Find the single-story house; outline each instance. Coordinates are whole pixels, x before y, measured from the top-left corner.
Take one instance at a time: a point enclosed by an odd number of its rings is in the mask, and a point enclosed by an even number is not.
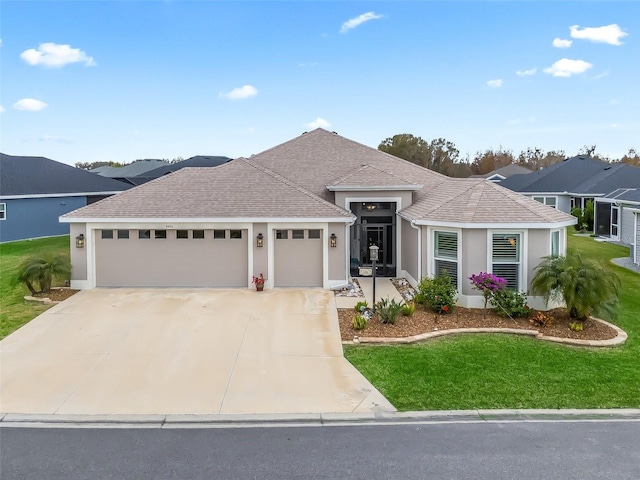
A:
[[[186,168],[62,216],[60,221],[71,224],[72,287],[77,288],[112,287],[251,287],[252,277],[264,272],[267,287],[338,287],[373,269],[369,246],[376,245],[379,249],[376,273],[380,276],[404,276],[414,285],[423,276],[447,271],[458,288],[460,306],[482,306],[482,296],[472,289],[467,277],[484,270],[507,278],[511,287],[526,292],[536,267],[544,256],[566,252],[566,227],[575,223],[575,218],[486,180],[451,178],[322,129],[316,129],[249,158],[239,158],[215,168]],[[530,298],[536,308],[544,307],[540,299]]]
[[[158,159],[141,159],[130,164],[119,167],[115,167],[106,165],[94,168],[90,172],[100,176],[110,178],[132,185],[137,185],[141,183],[134,180],[138,177],[144,178],[146,173],[159,168],[170,165],[169,161]]]
[[[198,155],[178,162],[172,163],[144,172],[132,177],[128,177],[124,180],[134,185],[140,185],[154,179],[177,171],[183,168],[192,167],[215,167],[233,160],[231,158],[223,156],[210,156]]]
[[[58,221],[61,215],[130,188],[129,186],[112,179],[100,177],[94,174],[44,157],[15,156],[0,154],[0,242],[69,234],[69,225]]]
[[[631,248],[631,256],[635,263],[640,263],[637,250],[638,246],[638,234],[639,230],[638,219],[638,214],[640,211],[640,187],[632,189],[626,188],[618,189],[603,197],[596,199],[594,212],[596,229],[596,233],[601,236],[607,237],[615,241],[619,241]]]
[[[576,156],[542,169],[523,175],[514,175],[504,180],[500,184],[505,187],[532,198],[537,201],[565,212],[569,213],[573,207],[585,208],[587,201],[602,197],[619,188],[634,188],[640,185],[640,168],[620,163],[613,164],[600,161],[587,156]]]
[[[485,174],[479,175],[472,175],[468,178],[483,178],[493,182],[498,183],[505,179],[518,174],[522,175],[527,174],[533,171],[521,165],[511,163],[492,171]]]

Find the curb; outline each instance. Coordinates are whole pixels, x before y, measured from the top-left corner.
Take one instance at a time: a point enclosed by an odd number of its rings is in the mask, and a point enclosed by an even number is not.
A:
[[[585,340],[560,337],[546,336],[538,330],[504,328],[492,327],[470,328],[462,328],[433,331],[406,337],[354,337],[353,341],[343,341],[342,345],[369,344],[379,345],[408,344],[430,340],[441,336],[471,333],[493,333],[510,334],[533,337],[540,340],[574,346],[597,347],[612,347],[621,345],[627,341],[627,333],[615,325],[598,318],[592,317],[592,319],[608,326],[616,330],[617,334],[615,338],[604,340]]]
[[[509,409],[487,410],[472,410],[419,411],[401,412],[300,414],[225,414],[191,415],[187,414],[151,415],[68,415],[46,414],[0,414],[0,428],[138,428],[174,429],[179,428],[300,427],[319,427],[365,425],[393,425],[417,423],[433,424],[438,423],[471,423],[587,421],[640,421],[640,409]]]

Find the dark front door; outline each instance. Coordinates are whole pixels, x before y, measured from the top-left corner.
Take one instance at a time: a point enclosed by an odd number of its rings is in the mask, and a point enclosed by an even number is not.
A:
[[[606,236],[611,236],[611,204],[607,203],[602,203],[598,202],[596,205],[596,234]]]

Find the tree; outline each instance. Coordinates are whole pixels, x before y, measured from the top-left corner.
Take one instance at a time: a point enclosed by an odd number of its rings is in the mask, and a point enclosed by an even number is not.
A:
[[[475,174],[483,175],[515,162],[514,161],[515,159],[511,150],[504,149],[501,145],[498,150],[487,149],[485,152],[478,152],[473,160],[471,168]]]
[[[52,282],[54,278],[63,279],[69,279],[71,271],[71,266],[69,260],[66,256],[62,255],[53,256],[52,254],[46,254],[41,257],[31,257],[27,259],[20,265],[17,276],[14,280],[14,284],[20,283],[24,283],[32,294],[48,292],[51,288]],[[37,291],[34,286],[37,283],[40,289]]]
[[[623,163],[633,166],[640,167],[640,156],[636,150],[632,148],[630,148],[628,152],[620,159],[620,162]]]
[[[399,134],[385,139],[377,148],[382,151],[424,167],[444,174],[448,174],[454,170],[454,166],[459,158],[460,153],[453,143],[443,138],[439,138],[428,142],[420,137],[416,137],[411,134]]]
[[[527,149],[521,151],[517,159],[518,164],[534,171],[546,167],[564,160],[566,157],[565,151],[561,150],[552,150],[545,152],[541,149],[528,147]]]
[[[126,164],[110,161],[96,161],[94,162],[76,162],[75,167],[86,170],[91,170],[102,166],[121,167]]]
[[[619,277],[605,266],[590,259],[584,259],[580,253],[573,251],[569,251],[566,256],[552,256],[544,257],[542,263],[536,268],[536,272],[531,282],[531,290],[536,295],[542,295],[547,303],[551,299],[564,301],[571,318],[580,321],[588,319],[591,314],[596,311],[604,312],[610,315],[614,315],[617,302],[620,283]]]

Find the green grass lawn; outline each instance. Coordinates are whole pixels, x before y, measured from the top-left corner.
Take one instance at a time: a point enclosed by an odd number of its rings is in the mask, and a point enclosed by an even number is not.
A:
[[[502,408],[593,408],[640,407],[640,275],[609,263],[610,258],[629,256],[628,248],[597,242],[588,237],[575,237],[569,234],[569,246],[582,252],[590,258],[602,259],[621,277],[622,285],[618,317],[613,321],[629,334],[627,342],[621,347],[602,349],[561,346],[527,338],[507,335],[476,335],[448,337],[421,344],[402,346],[345,346],[345,356],[360,371],[400,410],[424,410]]]
[[[12,279],[17,273],[20,263],[26,258],[48,252],[56,254],[69,254],[69,236],[56,237],[0,244],[0,339],[5,337],[50,307],[38,305],[26,305],[23,297],[30,293],[24,285],[12,286]]]

